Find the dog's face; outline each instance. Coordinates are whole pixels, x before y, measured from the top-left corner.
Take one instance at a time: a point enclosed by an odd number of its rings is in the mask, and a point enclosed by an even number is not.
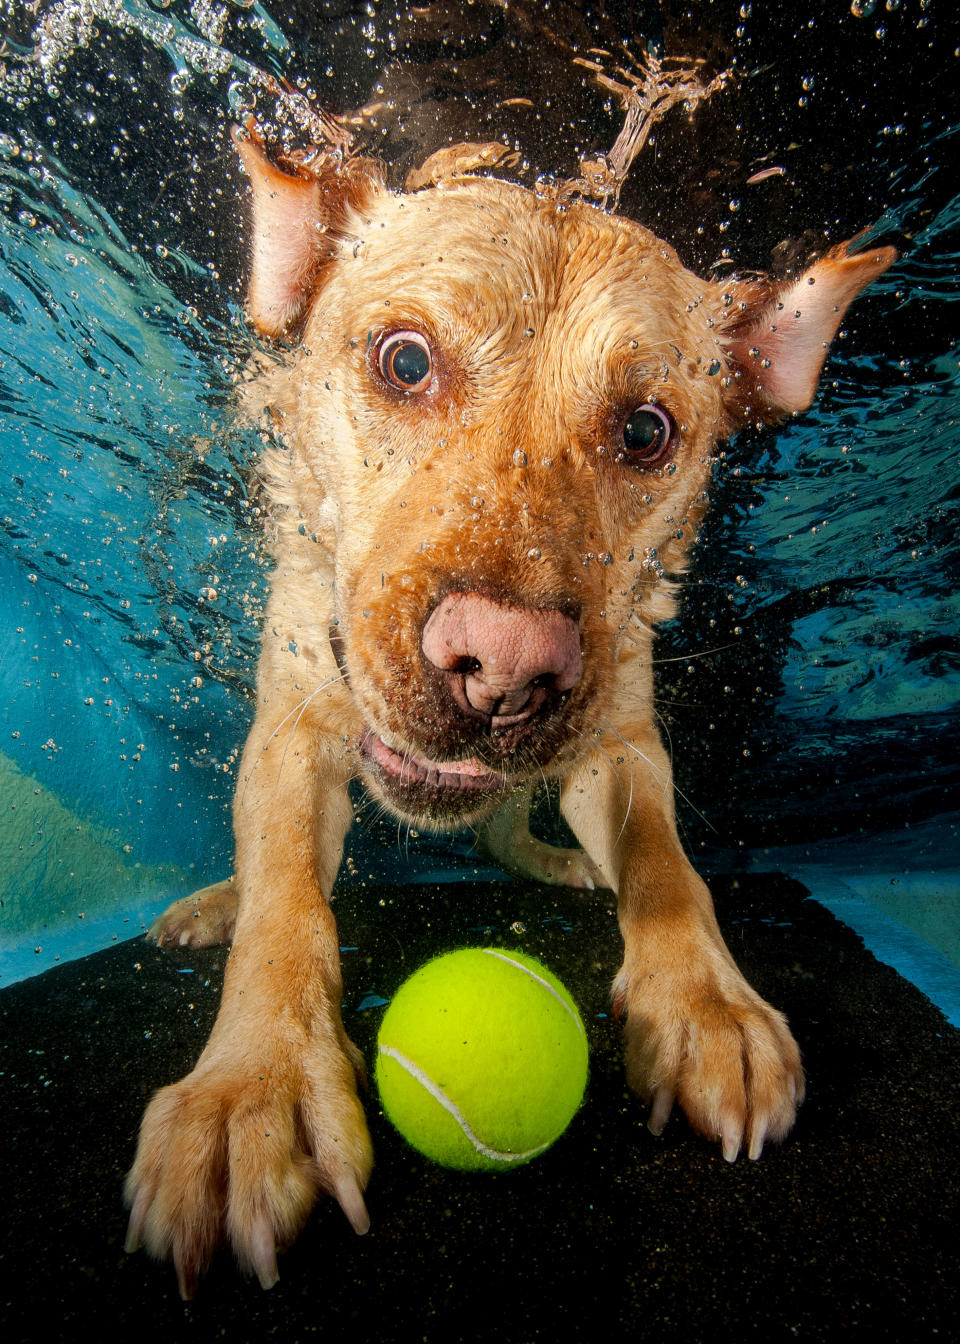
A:
[[[649,632],[670,607],[662,577],[681,568],[703,504],[715,442],[745,417],[773,418],[809,400],[824,352],[850,296],[866,282],[862,263],[853,288],[847,258],[827,260],[808,285],[820,284],[818,321],[781,305],[780,333],[768,314],[776,300],[763,285],[705,282],[684,268],[673,250],[642,227],[576,200],[564,206],[510,183],[464,178],[411,194],[387,193],[372,174],[339,188],[285,179],[249,144],[244,155],[254,183],[257,229],[252,306],[261,328],[282,332],[295,311],[304,314],[299,345],[263,385],[289,444],[282,494],[288,517],[280,562],[318,574],[313,621],[347,674],[364,774],[373,792],[401,815],[445,827],[481,817],[518,779],[560,771],[605,729],[613,696],[626,694],[618,670],[629,660],[637,704],[650,714]]]

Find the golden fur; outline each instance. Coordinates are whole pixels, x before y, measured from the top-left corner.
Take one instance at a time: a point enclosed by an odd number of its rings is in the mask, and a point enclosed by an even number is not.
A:
[[[174,1259],[185,1296],[223,1236],[266,1287],[276,1279],[275,1251],[298,1232],[319,1190],[334,1194],[359,1232],[372,1156],[355,1080],[361,1064],[341,1024],[338,940],[329,900],[351,814],[346,784],[357,775],[393,811],[435,828],[472,823],[486,852],[513,873],[617,891],[626,954],[613,991],[626,1020],[626,1071],[659,1133],[675,1101],[697,1131],[720,1142],[729,1161],[787,1133],[804,1090],[800,1056],[784,1019],[745,983],[722,940],[706,887],[690,866],[676,835],[670,765],[654,723],[651,649],[654,625],[671,611],[670,576],[681,570],[702,510],[716,442],[747,420],[772,419],[805,408],[847,303],[892,261],[890,249],[835,250],[790,283],[704,281],[685,269],[672,249],[640,226],[580,200],[538,195],[504,180],[425,173],[421,190],[388,192],[374,166],[359,160],[281,171],[250,138],[239,141],[254,192],[250,315],[264,333],[287,338],[288,349],[262,364],[244,391],[250,407],[274,420],[283,441],[265,463],[273,500],[275,570],[264,628],[256,719],[244,753],[235,805],[236,877],[168,910],[153,931],[158,941],[205,941],[234,932],[219,1018],[194,1072],[150,1102],[129,1184],[131,1242]],[[462,716],[444,688],[464,684],[423,651],[432,612],[461,612],[487,630],[500,620],[576,660],[569,631],[580,641],[577,683],[515,721]],[[584,850],[554,851],[528,835],[528,778],[559,778],[563,813]],[[413,332],[431,353],[430,383],[414,393],[389,385],[376,356],[395,332]],[[648,465],[624,450],[624,417],[651,404],[669,410],[676,434],[670,454]]]

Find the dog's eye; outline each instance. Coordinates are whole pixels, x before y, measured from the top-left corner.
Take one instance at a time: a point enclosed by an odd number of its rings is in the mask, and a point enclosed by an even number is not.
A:
[[[673,420],[661,407],[648,403],[637,408],[627,417],[622,430],[623,459],[642,466],[656,466],[667,460],[674,443],[675,433]]]
[[[404,392],[413,393],[424,391],[430,385],[433,369],[430,347],[424,337],[418,333],[410,331],[402,331],[390,335],[382,341],[378,355],[378,366],[381,374],[390,385]]]

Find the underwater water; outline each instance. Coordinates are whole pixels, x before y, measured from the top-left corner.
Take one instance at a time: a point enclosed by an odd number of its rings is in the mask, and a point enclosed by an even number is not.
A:
[[[742,864],[816,870],[838,904],[865,902],[887,934],[929,958],[935,980],[960,946],[956,892],[957,730],[960,695],[960,200],[956,188],[960,32],[952,6],[920,0],[783,6],[480,4],[470,6],[163,0],[4,0],[0,73],[0,933],[4,982],[133,934],[172,898],[229,872],[234,770],[250,718],[258,623],[269,568],[258,543],[257,433],[236,418],[231,394],[254,340],[243,319],[243,185],[229,140],[230,124],[252,108],[303,138],[319,105],[336,112],[376,104],[366,120],[374,150],[403,163],[448,140],[506,137],[539,173],[563,175],[590,146],[613,144],[618,114],[572,57],[621,38],[735,70],[733,88],[657,131],[623,197],[623,209],[667,238],[693,267],[750,269],[868,228],[902,255],[851,312],[809,414],[775,430],[743,433],[723,452],[679,618],[662,632],[659,695],[676,762],[683,836],[703,867]],[[466,842],[447,852],[367,818],[351,838],[351,873],[396,876],[398,842],[411,873],[477,874]]]

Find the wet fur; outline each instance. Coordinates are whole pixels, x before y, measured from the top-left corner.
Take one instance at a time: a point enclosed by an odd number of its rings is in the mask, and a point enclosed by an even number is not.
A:
[[[373,1160],[355,1079],[362,1065],[341,1024],[338,940],[329,899],[352,814],[346,786],[357,775],[390,811],[436,829],[471,823],[481,848],[508,870],[542,879],[616,890],[625,955],[613,992],[625,1020],[627,1076],[659,1133],[674,1104],[732,1160],[787,1134],[804,1091],[799,1052],[784,1019],[743,980],[720,936],[708,891],[685,857],[676,833],[670,764],[656,729],[652,679],[652,630],[672,609],[670,577],[682,571],[703,507],[715,443],[747,420],[772,420],[808,405],[827,346],[853,296],[893,260],[887,248],[851,255],[844,245],[789,283],[703,281],[686,270],[670,247],[639,226],[575,198],[562,205],[509,182],[460,174],[407,193],[387,191],[376,169],[360,161],[282,172],[249,139],[240,146],[253,186],[251,317],[265,334],[287,338],[286,351],[260,363],[243,394],[253,413],[269,417],[283,442],[266,459],[276,563],[259,667],[257,716],[244,753],[235,803],[236,879],[171,908],[152,931],[159,942],[199,942],[234,933],[219,1017],[195,1071],[150,1102],[127,1192],[132,1207],[130,1243],[174,1259],[185,1296],[223,1237],[266,1287],[276,1279],[276,1253],[300,1228],[319,1190],[335,1195],[357,1232],[368,1226],[362,1196]],[[448,593],[475,594],[510,612],[562,611],[578,624],[583,677],[539,717],[499,733],[457,713],[420,646],[428,615]],[[497,791],[408,786],[378,769],[362,746],[372,732],[412,759],[475,761],[500,782]],[[423,332],[436,356],[431,390],[413,397],[385,385],[371,359],[380,333],[403,328]],[[622,455],[623,416],[655,398],[681,427],[673,460],[651,470]],[[529,781],[559,778],[563,813],[584,851],[553,851],[528,834]]]

